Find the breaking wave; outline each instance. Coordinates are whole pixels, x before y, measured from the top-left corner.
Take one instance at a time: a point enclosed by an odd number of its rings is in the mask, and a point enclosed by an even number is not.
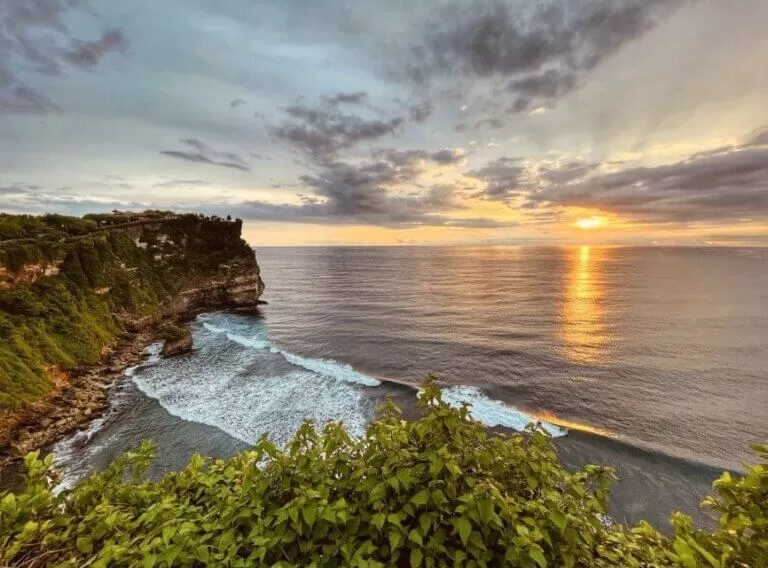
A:
[[[522,431],[532,423],[537,423],[541,429],[545,431],[553,437],[561,437],[567,435],[567,430],[547,422],[541,421],[513,407],[508,406],[500,401],[487,397],[479,388],[468,386],[446,388],[442,394],[443,400],[454,407],[459,408],[465,403],[470,405],[470,415],[487,427],[495,427],[500,426]]]

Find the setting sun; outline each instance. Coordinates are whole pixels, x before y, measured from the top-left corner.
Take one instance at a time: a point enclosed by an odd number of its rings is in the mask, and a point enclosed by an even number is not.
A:
[[[605,225],[605,220],[603,217],[595,216],[586,219],[578,220],[575,224],[578,228],[586,230],[599,228]]]

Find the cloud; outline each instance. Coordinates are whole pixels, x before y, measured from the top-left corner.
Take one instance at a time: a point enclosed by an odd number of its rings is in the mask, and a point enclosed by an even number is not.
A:
[[[233,108],[238,108],[245,105],[246,103],[247,102],[242,99],[235,99],[230,102],[230,107]]]
[[[63,53],[63,57],[68,61],[79,68],[89,70],[93,68],[111,51],[120,50],[124,49],[126,42],[125,38],[121,31],[117,30],[112,30],[104,33],[99,40],[89,42],[76,40],[75,39],[73,48]]]
[[[161,151],[160,154],[178,159],[194,162],[202,163],[249,172],[250,168],[249,164],[241,157],[237,154],[232,152],[223,152],[215,150],[199,140],[190,138],[179,141],[191,149],[181,150],[169,150]]]
[[[299,179],[314,190],[314,196],[320,199],[325,212],[328,216],[378,219],[384,221],[394,222],[399,219],[410,219],[446,209],[452,202],[444,191],[430,192],[426,195],[411,196],[393,195],[389,188],[401,188],[414,182],[423,169],[411,156],[409,152],[389,153],[385,159],[355,165],[339,161],[325,163],[315,175],[304,175]]]
[[[20,183],[15,184],[5,185],[0,185],[0,195],[11,196],[18,196],[27,195],[31,193],[40,189],[39,186]]]
[[[502,157],[479,169],[468,172],[467,176],[483,181],[486,185],[483,191],[475,196],[490,200],[506,202],[511,199],[518,196],[526,179],[527,170],[520,159]]]
[[[338,154],[341,150],[349,148],[361,142],[371,141],[394,133],[403,122],[402,118],[398,117],[390,119],[366,118],[339,110],[338,105],[329,103],[323,106],[315,108],[301,105],[293,105],[283,109],[289,118],[279,126],[271,128],[271,135],[294,146],[316,161],[328,160]]]
[[[409,115],[412,121],[421,123],[429,119],[433,112],[433,103],[427,100],[411,105],[409,109]]]
[[[695,154],[686,159],[668,165],[634,167],[604,174],[596,164],[573,164],[542,169],[538,177],[526,186],[528,204],[551,209],[566,206],[600,209],[639,221],[653,223],[680,222],[710,222],[768,218],[768,141],[760,133],[738,145]]]
[[[396,210],[380,213],[361,214],[353,216],[333,214],[326,203],[308,202],[299,205],[289,204],[277,204],[257,200],[255,201],[246,201],[215,208],[203,206],[199,208],[218,214],[231,214],[246,220],[256,221],[260,220],[279,222],[341,225],[373,225],[396,229],[420,227],[444,227],[460,229],[484,229],[503,228],[517,226],[515,222],[501,221],[483,217],[473,218],[460,218],[441,214],[423,213],[405,210],[399,205]],[[425,201],[413,198],[408,202],[422,209],[425,205]]]
[[[463,149],[457,148],[447,148],[431,153],[424,150],[416,149],[407,149],[401,150],[393,148],[376,149],[373,153],[374,158],[382,159],[391,164],[402,167],[416,167],[420,168],[419,162],[426,162],[430,161],[440,165],[462,165],[466,160],[466,153]]]
[[[15,113],[19,114],[34,113],[57,112],[61,110],[60,107],[48,98],[39,93],[20,82],[16,77],[0,67],[0,113]]]
[[[434,185],[424,188],[418,182],[421,175],[426,172],[430,163],[441,165],[455,165],[464,155],[461,150],[445,149],[440,151],[381,149],[373,152],[374,160],[357,163],[334,160],[328,160],[317,165],[313,173],[301,176],[300,181],[311,190],[311,194],[300,194],[300,204],[275,204],[262,201],[247,201],[237,205],[237,214],[247,219],[269,219],[275,221],[374,225],[398,228],[420,226],[435,226],[465,228],[488,228],[506,226],[511,224],[486,218],[454,218],[448,213],[465,208],[457,199],[459,187],[451,185]]]
[[[190,187],[203,187],[213,185],[209,182],[204,180],[189,179],[191,180],[183,179],[178,180],[170,180],[162,182],[155,183],[152,187],[159,188],[167,188]]]
[[[344,93],[340,93],[327,97],[327,102],[332,105],[346,104],[359,105],[364,104],[367,98],[367,93],[360,91],[362,92]]]
[[[689,0],[583,0],[579,3],[568,0],[550,0],[531,5],[509,0],[461,0],[449,4],[425,26],[422,41],[413,48],[407,74],[419,84],[428,84],[432,79],[442,77],[460,77],[498,79],[515,98],[510,110],[521,113],[534,105],[552,104],[578,86],[583,76],[630,42],[640,37]]]
[[[83,215],[89,213],[111,211],[115,209],[136,210],[143,210],[150,207],[150,203],[128,200],[118,200],[111,198],[103,198],[96,196],[87,196],[72,194],[68,188],[62,188],[47,190],[43,190],[37,186],[17,187],[12,186],[0,188],[0,195],[5,195],[0,210],[7,212],[26,213],[30,214],[59,213],[73,215]],[[2,190],[11,189],[7,193]],[[19,188],[23,191],[13,191]]]
[[[99,30],[99,39],[91,40],[76,37],[68,25],[70,15],[76,14],[79,18],[89,20],[93,28],[94,20],[93,13],[86,0],[2,0],[0,4],[0,112],[11,113],[40,113],[60,110],[54,102],[28,85],[21,76],[26,73],[59,75],[71,68],[88,71],[93,70],[107,54],[125,48],[126,40],[121,30]]]
[[[745,143],[745,146],[768,146],[768,127],[764,127],[753,132]]]

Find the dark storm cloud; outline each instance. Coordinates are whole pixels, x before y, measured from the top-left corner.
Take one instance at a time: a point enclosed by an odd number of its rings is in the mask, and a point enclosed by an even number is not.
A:
[[[474,0],[453,2],[425,27],[424,41],[413,50],[413,60],[409,66],[409,75],[420,84],[438,76],[496,78],[506,82],[506,88],[516,99],[510,108],[517,113],[537,104],[552,103],[574,89],[584,74],[654,27],[674,10],[690,0],[584,0],[578,3],[565,0],[550,0],[529,7],[510,0]]]
[[[597,173],[594,165],[568,165],[544,170],[538,177],[538,184],[528,183],[528,203],[548,207],[573,206],[598,209],[617,213],[640,221],[657,222],[730,221],[741,218],[764,218],[768,216],[768,141],[759,136],[754,136],[743,144],[697,154],[673,164],[650,167],[636,167],[610,173]]]
[[[280,125],[271,129],[272,136],[294,146],[316,161],[323,161],[332,158],[340,151],[351,147],[361,142],[370,141],[392,134],[402,125],[403,119],[398,117],[390,119],[366,118],[339,110],[338,105],[329,103],[323,106],[315,108],[301,105],[293,105],[283,109],[289,118]]]
[[[249,172],[251,167],[242,157],[235,153],[218,151],[213,149],[206,144],[196,139],[182,139],[180,142],[189,148],[182,150],[167,150],[159,152],[160,154],[178,159],[194,162],[207,164]]]
[[[18,73],[20,67],[25,72],[57,75],[73,67],[82,70],[93,70],[109,52],[123,49],[126,43],[125,36],[118,30],[102,31],[99,39],[91,40],[75,37],[67,25],[67,16],[75,12],[87,16],[92,14],[86,0],[1,0],[0,5],[0,112],[13,113],[45,112],[59,110],[56,104],[27,85]]]

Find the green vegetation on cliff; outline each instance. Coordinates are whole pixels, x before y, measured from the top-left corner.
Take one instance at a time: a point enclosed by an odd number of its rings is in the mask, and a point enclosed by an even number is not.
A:
[[[161,212],[148,212],[136,215],[123,214],[82,219],[57,216],[36,217],[0,215],[0,239],[15,238],[0,244],[0,267],[5,270],[5,281],[0,283],[0,410],[36,400],[50,391],[52,385],[47,376],[47,368],[55,365],[67,369],[99,360],[104,346],[114,341],[124,328],[125,321],[154,315],[190,281],[215,275],[222,265],[236,261],[255,266],[252,249],[240,238],[241,223],[193,215],[173,215]]]
[[[23,493],[0,496],[0,561],[11,567],[78,566],[107,567],[295,566],[558,567],[768,567],[768,463],[751,467],[743,478],[725,474],[715,484],[716,495],[704,503],[719,515],[719,527],[713,531],[696,530],[690,518],[677,513],[673,518],[674,533],[667,537],[645,523],[633,528],[605,524],[605,504],[612,477],[610,469],[591,465],[574,474],[561,469],[549,437],[539,432],[496,437],[469,416],[467,409],[457,410],[443,403],[435,383],[427,383],[420,404],[424,415],[410,424],[402,420],[390,403],[361,440],[351,439],[340,424],[331,424],[320,434],[310,423],[302,427],[283,453],[264,437],[252,450],[228,461],[211,462],[196,455],[185,470],[168,474],[157,483],[140,480],[153,454],[149,443],[71,489],[55,495],[51,460],[40,461],[35,453],[27,457],[28,483]],[[756,448],[763,462],[768,461],[768,447]]]

